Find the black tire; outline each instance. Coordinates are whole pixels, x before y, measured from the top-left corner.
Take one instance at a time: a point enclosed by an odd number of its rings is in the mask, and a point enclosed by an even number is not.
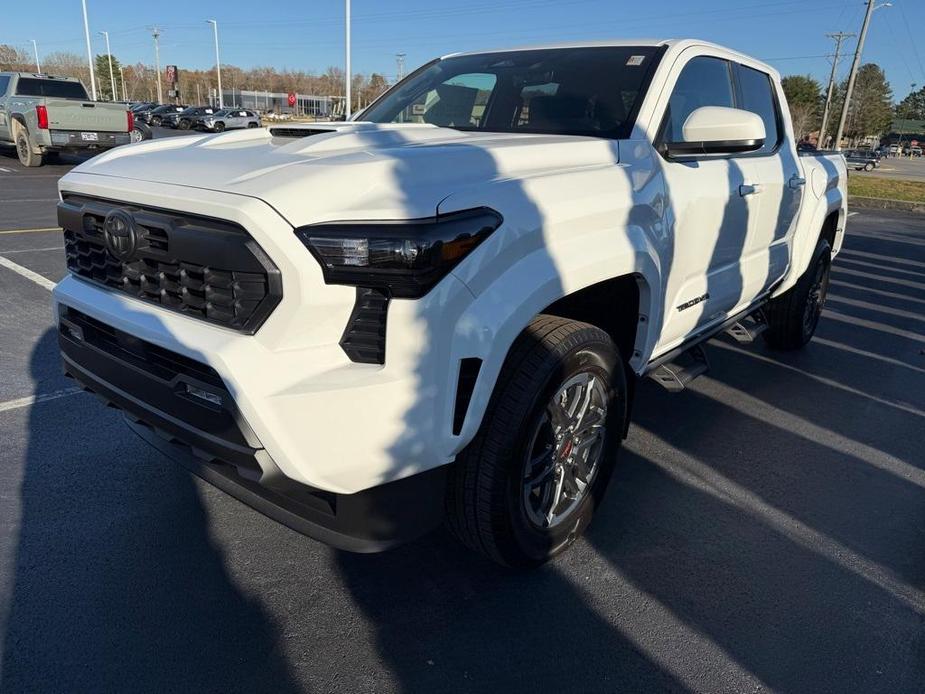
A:
[[[763,333],[767,345],[782,350],[793,350],[801,348],[811,340],[817,327],[824,305],[828,289],[831,260],[831,248],[827,239],[821,238],[817,245],[811,263],[794,287],[770,302],[765,310],[769,328]]]
[[[479,431],[450,468],[447,491],[447,519],[450,529],[464,544],[506,567],[537,566],[568,548],[586,528],[607,487],[626,419],[626,374],[617,349],[607,333],[591,325],[540,314],[516,340],[507,356]],[[562,384],[589,375],[599,379],[606,410],[595,466],[595,476],[553,527],[541,527],[530,519],[525,481],[536,441],[536,422],[543,420]],[[565,449],[546,447],[551,470],[573,450],[566,435]],[[555,438],[550,420],[548,431]]]
[[[190,130],[191,125],[189,120],[183,119],[178,122],[177,127],[180,130]]]
[[[151,125],[156,127],[161,125],[162,120],[160,116],[152,116],[150,120]]]
[[[222,122],[216,122],[214,126],[214,130],[217,132],[223,132],[225,129],[225,124]]]
[[[131,143],[139,142],[152,139],[153,133],[150,127],[144,123],[135,121],[133,130],[130,134]]]
[[[249,129],[258,127],[258,124],[255,122],[250,122],[247,124],[247,128]]]
[[[18,159],[23,166],[28,167],[39,167],[43,165],[44,161],[43,155],[35,153],[31,146],[27,132],[23,129],[19,129],[16,139],[16,147]]]
[[[874,165],[872,163],[868,163],[864,166],[864,170],[868,172],[873,170],[874,169]]]

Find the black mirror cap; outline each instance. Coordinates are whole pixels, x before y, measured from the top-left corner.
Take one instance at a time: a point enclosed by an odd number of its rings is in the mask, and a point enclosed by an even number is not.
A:
[[[669,157],[682,157],[702,155],[736,154],[752,152],[761,148],[766,140],[762,139],[705,141],[691,142],[686,141],[665,143],[663,147],[664,154]]]

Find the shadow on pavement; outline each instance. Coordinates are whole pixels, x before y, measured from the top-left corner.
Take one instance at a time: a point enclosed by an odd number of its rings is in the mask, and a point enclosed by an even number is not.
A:
[[[0,690],[64,692],[117,691],[265,691],[270,682],[274,692],[299,691],[278,648],[279,630],[255,599],[240,592],[226,570],[222,555],[208,535],[208,522],[193,478],[129,435],[120,415],[103,411],[99,402],[80,395],[34,405],[29,414],[29,440],[21,486],[21,519],[5,637]],[[44,375],[40,365],[57,359],[56,334],[50,329],[34,349],[32,363],[36,380]],[[80,432],[80,437],[62,441],[60,432]]]

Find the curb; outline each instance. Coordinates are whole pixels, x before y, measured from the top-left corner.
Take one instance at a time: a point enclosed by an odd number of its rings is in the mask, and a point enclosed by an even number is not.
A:
[[[848,201],[849,207],[855,207],[873,209],[878,209],[901,210],[916,213],[925,214],[925,202],[917,202],[856,196],[849,196]]]

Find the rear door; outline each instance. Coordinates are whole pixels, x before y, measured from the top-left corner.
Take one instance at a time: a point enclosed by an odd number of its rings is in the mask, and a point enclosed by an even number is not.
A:
[[[748,232],[742,254],[741,265],[743,289],[739,308],[745,308],[748,303],[767,290],[785,274],[789,263],[790,254],[789,250],[803,194],[801,172],[794,143],[786,134],[780,98],[777,93],[776,82],[767,72],[737,63],[738,107],[760,115],[765,126],[766,136],[764,145],[758,151],[738,156],[737,163],[744,177],[744,191],[750,199]]]

